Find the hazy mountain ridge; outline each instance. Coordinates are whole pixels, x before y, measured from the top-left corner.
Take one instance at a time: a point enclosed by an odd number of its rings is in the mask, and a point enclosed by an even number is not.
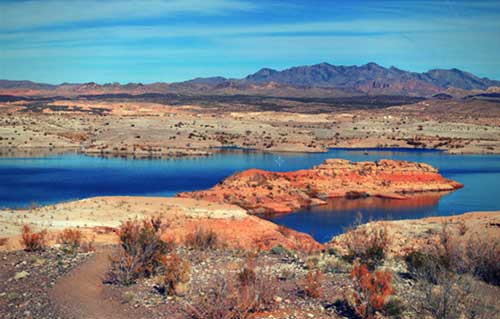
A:
[[[500,86],[500,81],[491,80],[487,78],[480,78],[470,73],[456,69],[434,69],[423,73],[411,72],[399,69],[395,67],[386,68],[372,62],[361,66],[337,66],[324,62],[316,65],[292,67],[281,71],[268,68],[264,68],[241,79],[229,79],[219,76],[203,78],[197,78],[182,82],[169,83],[159,82],[150,84],[134,83],[123,84],[115,83],[98,84],[93,82],[78,84],[65,83],[58,85],[39,83],[28,81],[18,81],[0,80],[1,94],[21,94],[27,91],[32,95],[45,92],[63,95],[117,93],[142,94],[147,93],[211,94],[260,94],[302,96],[308,95],[319,96],[346,96],[370,94],[378,95],[430,96],[449,89],[470,90],[485,90],[491,87]]]

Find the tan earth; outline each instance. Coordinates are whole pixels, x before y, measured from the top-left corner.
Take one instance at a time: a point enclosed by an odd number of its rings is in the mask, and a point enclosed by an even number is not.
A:
[[[414,220],[382,221],[368,223],[360,226],[354,230],[355,234],[366,229],[368,233],[382,228],[388,231],[389,243],[388,254],[394,256],[401,256],[411,251],[419,250],[423,248],[430,249],[434,249],[438,244],[444,228],[452,235],[457,244],[468,241],[469,239],[492,243],[497,243],[500,250],[500,211],[495,211],[491,212],[473,212],[460,215],[437,217],[432,217]],[[328,245],[337,249],[341,252],[346,252],[346,240],[350,237],[343,234],[333,238]]]
[[[166,239],[173,239],[179,242],[183,241],[187,235],[193,232],[198,228],[215,231],[223,243],[233,248],[256,249],[269,249],[279,244],[289,249],[319,249],[323,247],[308,235],[284,228],[258,217],[249,215],[242,208],[232,205],[218,204],[192,199],[148,197],[97,197],[77,201],[23,210],[6,210],[0,211],[0,237],[8,239],[0,249],[5,250],[21,249],[20,236],[22,226],[26,224],[31,226],[36,230],[48,230],[50,234],[50,243],[54,244],[58,232],[68,228],[78,228],[84,231],[87,239],[94,239],[96,243],[116,243],[118,238],[113,232],[123,221],[136,219],[140,220],[158,216],[168,226],[163,232],[162,236]]]
[[[328,112],[314,104],[293,105],[278,111],[255,110],[256,107],[238,103],[226,105],[170,105],[129,100],[70,100],[64,99],[30,105],[30,101],[0,102],[0,155],[7,156],[11,154],[68,148],[88,154],[115,156],[161,157],[210,155],[218,150],[213,147],[232,146],[266,151],[301,152],[323,152],[332,147],[409,147],[439,149],[454,153],[500,153],[500,103],[475,100],[428,100],[413,104],[379,109],[350,109],[330,107]]]

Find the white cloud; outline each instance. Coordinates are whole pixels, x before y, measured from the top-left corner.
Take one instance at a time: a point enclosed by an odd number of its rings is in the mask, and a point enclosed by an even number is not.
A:
[[[234,11],[251,10],[256,7],[252,3],[240,0],[206,0],[202,1],[190,0],[151,0],[147,1],[135,0],[124,1],[114,0],[99,1],[95,0],[60,0],[32,1],[12,1],[0,2],[0,29],[7,30],[16,30],[28,28],[58,25],[67,23],[100,21],[108,19],[112,20],[154,17],[163,17],[186,13],[205,15],[216,15]]]

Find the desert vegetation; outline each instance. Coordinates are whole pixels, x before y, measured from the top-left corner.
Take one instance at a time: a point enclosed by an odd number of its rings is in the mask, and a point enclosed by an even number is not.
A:
[[[34,232],[29,225],[24,225],[22,229],[22,237],[21,242],[24,246],[26,251],[39,251],[44,249],[46,245],[46,240],[47,234],[46,229],[38,232]]]
[[[138,221],[127,221],[121,225],[118,231],[118,235],[120,243],[120,248],[118,253],[111,257],[111,270],[108,272],[106,282],[128,285],[135,283],[137,279],[144,277],[149,277],[157,274],[164,263],[169,263],[168,259],[165,255],[173,250],[173,243],[164,241],[160,238],[161,222],[158,218],[151,218],[150,220]]]
[[[493,318],[498,311],[498,304],[494,296],[498,294],[498,240],[475,235],[476,229],[469,223],[458,221],[446,221],[423,233],[429,237],[421,242],[429,244],[415,246],[411,249],[394,250],[400,239],[389,221],[377,224],[355,225],[341,236],[345,245],[332,244],[320,249],[305,245],[292,249],[279,244],[267,249],[243,248],[226,243],[218,230],[207,225],[192,227],[181,236],[170,236],[173,224],[153,215],[147,218],[127,220],[114,230],[101,230],[109,236],[115,236],[118,244],[107,248],[97,246],[96,253],[86,253],[85,242],[88,238],[81,229],[67,228],[52,236],[43,231],[37,232],[26,226],[23,233],[29,248],[23,253],[27,256],[53,256],[59,275],[66,272],[65,260],[72,260],[72,267],[92,256],[105,261],[106,276],[102,288],[110,300],[105,307],[117,312],[131,312],[139,316],[154,316],[160,318],[254,318],[273,316],[277,318],[344,318]],[[276,234],[288,240],[292,231],[280,226]],[[27,274],[20,272],[19,278],[37,273],[31,268],[26,268]],[[50,242],[57,243],[56,248],[51,247]],[[20,283],[29,283],[24,279],[18,279]],[[68,276],[67,285],[72,283]],[[123,208],[129,204],[119,204]]]

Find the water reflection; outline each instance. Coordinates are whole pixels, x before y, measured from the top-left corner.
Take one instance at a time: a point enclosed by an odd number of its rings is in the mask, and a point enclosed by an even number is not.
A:
[[[444,196],[448,195],[450,192],[436,192],[432,193],[426,193],[416,194],[404,200],[373,197],[354,199],[337,198],[328,200],[326,205],[310,207],[291,214],[283,215],[267,216],[266,218],[279,224],[301,231],[309,233],[317,240],[323,242],[330,240],[332,236],[339,234],[347,227],[353,225],[354,217],[360,214],[362,217],[362,222],[367,222],[371,220],[383,220],[420,218],[434,215],[438,210],[439,200]]]

